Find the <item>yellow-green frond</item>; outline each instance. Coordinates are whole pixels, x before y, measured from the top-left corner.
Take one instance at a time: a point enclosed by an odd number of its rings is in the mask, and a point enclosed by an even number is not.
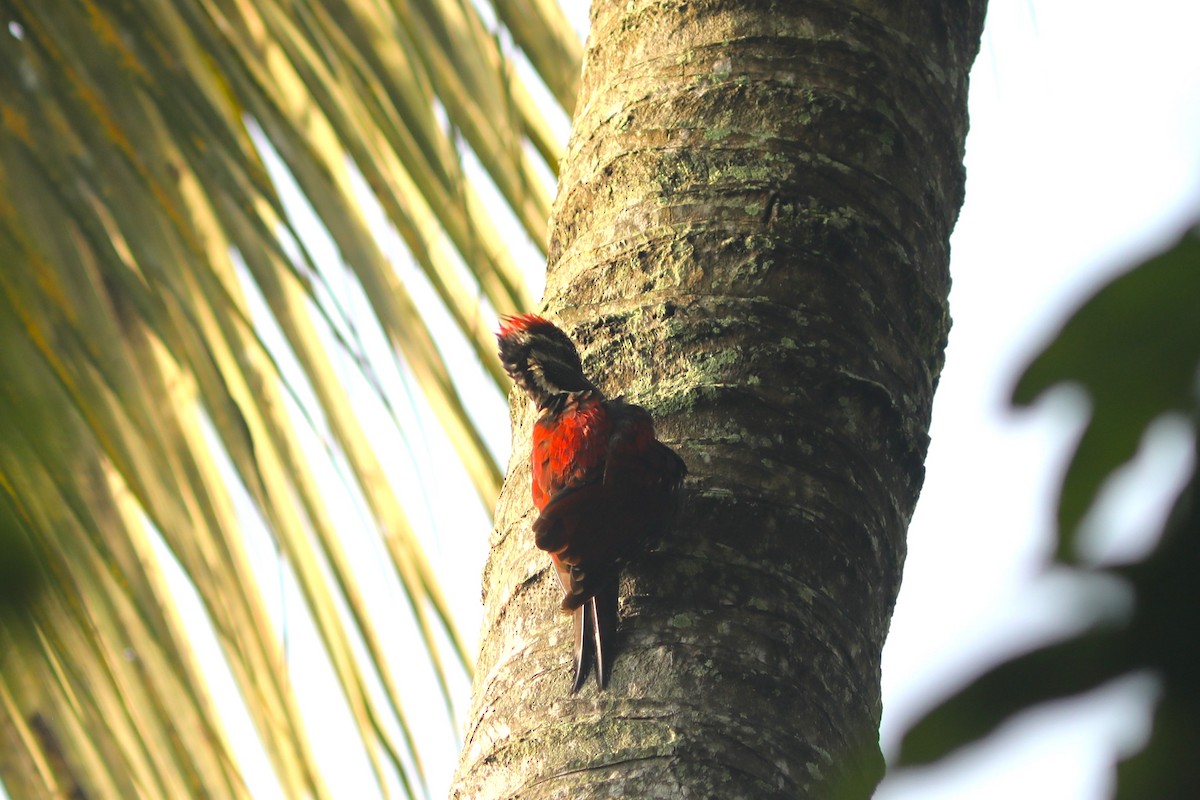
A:
[[[0,776],[13,799],[73,793],[119,797],[252,796],[245,765],[214,696],[212,670],[195,652],[199,624],[180,598],[194,596],[273,771],[272,782],[288,796],[331,797],[299,686],[293,638],[310,629],[380,795],[421,796],[426,786],[418,716],[428,694],[411,676],[424,669],[452,720],[451,683],[464,680],[472,661],[421,533],[429,491],[394,473],[395,446],[453,451],[472,505],[491,510],[502,476],[477,418],[480,395],[497,405],[507,383],[493,355],[494,316],[532,307],[515,244],[536,255],[543,250],[559,143],[547,118],[572,104],[581,48],[553,3],[369,0],[0,0],[0,555],[30,574],[29,590],[0,591]],[[562,108],[544,112],[511,56],[518,45]]]

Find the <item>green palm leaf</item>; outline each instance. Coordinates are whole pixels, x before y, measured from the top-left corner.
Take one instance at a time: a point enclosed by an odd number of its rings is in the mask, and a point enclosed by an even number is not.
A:
[[[243,766],[233,753],[164,570],[164,557],[177,562],[198,595],[279,782],[289,796],[327,796],[289,673],[286,629],[274,622],[246,527],[263,524],[316,629],[382,792],[422,793],[422,757],[405,704],[412,693],[386,644],[392,609],[373,608],[345,544],[346,512],[326,489],[331,471],[362,504],[406,602],[450,714],[450,677],[470,670],[470,660],[427,557],[345,381],[346,364],[355,364],[395,421],[394,399],[378,387],[379,354],[363,343],[364,326],[376,326],[391,350],[382,357],[418,386],[483,504],[491,506],[502,474],[472,418],[430,320],[449,319],[498,390],[506,385],[490,351],[493,315],[531,307],[506,228],[478,188],[485,173],[523,234],[542,247],[558,143],[502,45],[470,3],[369,0],[205,0],[169,4],[148,0],[4,0],[0,6],[0,202],[0,495],[5,511],[0,548],[13,541],[43,579],[38,595],[0,617],[0,725],[6,744],[0,775],[13,798],[79,790],[95,796],[248,796]],[[580,50],[555,5],[501,2],[494,9],[564,108],[572,100]],[[439,306],[422,308],[406,281],[418,272]],[[398,266],[384,239],[390,226],[412,261]],[[347,281],[367,298],[369,321],[347,298]],[[301,193],[319,222],[306,219]]]

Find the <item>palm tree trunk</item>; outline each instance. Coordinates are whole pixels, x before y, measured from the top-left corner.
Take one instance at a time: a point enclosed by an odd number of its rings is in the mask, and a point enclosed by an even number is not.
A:
[[[553,214],[545,306],[581,345],[586,367],[606,392],[646,405],[690,468],[682,513],[662,542],[625,571],[619,656],[608,691],[569,695],[569,626],[557,611],[554,571],[532,544],[527,456],[531,416],[518,397],[510,475],[498,504],[492,555],[484,577],[485,620],[471,715],[453,798],[710,797],[867,797],[884,770],[878,744],[880,655],[901,577],[907,528],[922,482],[930,411],[948,330],[948,238],[963,198],[967,76],[981,33],[985,0],[921,3],[596,0],[574,126]]]

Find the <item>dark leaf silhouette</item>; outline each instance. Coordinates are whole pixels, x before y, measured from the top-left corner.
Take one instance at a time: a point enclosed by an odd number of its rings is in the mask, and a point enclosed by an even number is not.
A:
[[[1200,524],[1195,467],[1152,552],[1136,563],[1121,565],[1080,564],[1078,541],[1080,522],[1093,506],[1106,479],[1133,456],[1149,425],[1166,414],[1186,414],[1195,428],[1197,420],[1197,367],[1200,357],[1200,238],[1194,228],[1183,235],[1175,245],[1110,282],[1085,303],[1027,369],[1014,392],[1014,404],[1027,406],[1047,390],[1067,382],[1079,385],[1091,399],[1091,418],[1066,471],[1059,498],[1056,560],[1075,572],[1107,574],[1126,583],[1133,592],[1133,613],[1111,612],[1082,633],[1016,657],[991,670],[926,715],[905,735],[899,764],[927,764],[987,735],[1008,719],[1039,704],[1078,694],[1135,671],[1147,670],[1159,680],[1162,690],[1147,743],[1117,767],[1117,798],[1200,797],[1200,693],[1193,673],[1200,660],[1200,597],[1194,587],[1200,569]]]

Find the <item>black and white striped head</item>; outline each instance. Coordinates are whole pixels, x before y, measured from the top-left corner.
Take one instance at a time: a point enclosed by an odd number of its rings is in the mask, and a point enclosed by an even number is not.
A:
[[[507,373],[541,409],[546,407],[554,397],[568,393],[595,389],[583,374],[581,359],[574,345],[564,332],[542,317],[531,314],[503,316],[497,337],[500,359]]]

